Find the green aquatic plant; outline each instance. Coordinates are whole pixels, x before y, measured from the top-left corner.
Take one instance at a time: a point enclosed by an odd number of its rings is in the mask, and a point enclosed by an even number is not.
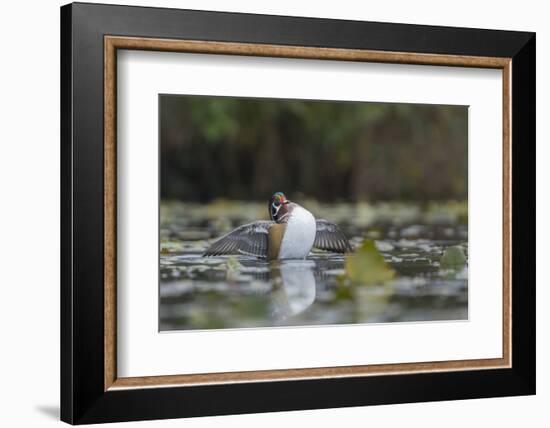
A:
[[[345,279],[353,284],[370,285],[387,281],[393,278],[395,274],[394,270],[388,265],[376,247],[373,240],[365,239],[359,248],[353,253],[346,255],[345,264]]]
[[[181,241],[176,241],[164,240],[161,242],[161,246],[160,251],[161,255],[167,255],[181,251],[184,249],[184,243]]]
[[[234,281],[238,280],[244,267],[235,256],[230,256],[224,264],[223,267],[226,271],[226,277],[228,281]]]
[[[467,264],[467,259],[462,248],[459,246],[452,246],[445,249],[445,250],[440,260],[440,267],[443,269],[457,269],[461,268]]]
[[[226,262],[226,266],[228,271],[238,271],[242,269],[243,265],[239,262],[238,258],[234,256],[229,256]]]

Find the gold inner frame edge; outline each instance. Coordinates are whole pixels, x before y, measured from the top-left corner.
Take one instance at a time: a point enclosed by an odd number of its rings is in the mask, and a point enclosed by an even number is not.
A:
[[[110,36],[104,36],[104,390],[214,384],[271,381],[285,381],[320,378],[357,377],[363,376],[506,368],[511,367],[512,358],[511,351],[511,190],[512,176],[511,153],[511,81],[512,75],[511,58],[396,52],[353,49],[188,40]],[[502,69],[503,86],[503,290],[503,345],[502,358],[410,363],[344,366],[215,373],[117,378],[116,355],[117,328],[116,319],[116,176],[116,95],[117,79],[116,66],[118,49],[139,50],[288,58],[426,65],[486,68]]]

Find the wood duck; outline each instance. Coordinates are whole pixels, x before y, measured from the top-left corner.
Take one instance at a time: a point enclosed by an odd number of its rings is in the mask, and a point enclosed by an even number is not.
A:
[[[328,251],[340,253],[351,252],[351,245],[345,236],[336,225],[322,219],[315,219],[312,213],[296,203],[289,201],[282,192],[276,192],[270,199],[268,207],[271,220],[261,220],[243,225],[215,241],[205,252],[203,256],[212,256],[236,254],[254,256],[268,260],[297,259],[305,259],[313,247]]]

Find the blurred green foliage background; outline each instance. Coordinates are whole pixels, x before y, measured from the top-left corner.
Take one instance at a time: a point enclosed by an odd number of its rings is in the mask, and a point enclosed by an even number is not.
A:
[[[321,202],[398,200],[419,202],[431,200],[467,200],[468,134],[468,109],[464,106],[457,106],[261,99],[224,97],[160,95],[161,199],[201,202],[223,199],[265,201],[274,191],[283,191],[296,200],[300,197],[314,198]]]

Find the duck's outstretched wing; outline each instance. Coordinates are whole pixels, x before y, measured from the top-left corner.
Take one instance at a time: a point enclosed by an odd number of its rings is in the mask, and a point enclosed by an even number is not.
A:
[[[316,219],[316,235],[313,247],[320,249],[339,253],[352,252],[352,247],[348,240],[341,230],[334,224],[322,219]]]
[[[259,257],[267,257],[268,235],[269,227],[275,222],[269,221],[258,221],[240,226],[231,232],[223,236],[216,241],[205,251],[204,256],[231,255],[249,255]]]

